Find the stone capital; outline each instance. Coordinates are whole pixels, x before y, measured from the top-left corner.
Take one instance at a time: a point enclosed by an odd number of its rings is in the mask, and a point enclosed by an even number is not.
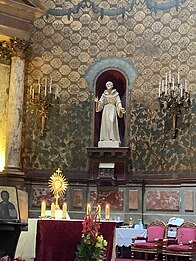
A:
[[[26,54],[29,50],[29,42],[22,39],[16,38],[12,38],[14,39],[10,39],[10,50],[13,58],[14,57],[21,57],[19,58],[24,59]]]

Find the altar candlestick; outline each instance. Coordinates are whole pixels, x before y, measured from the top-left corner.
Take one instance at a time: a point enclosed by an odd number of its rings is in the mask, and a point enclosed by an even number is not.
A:
[[[97,217],[100,221],[101,217],[101,207],[100,203],[97,207]]]
[[[46,207],[46,205],[45,201],[42,201],[41,206],[41,216],[42,218],[45,217]]]
[[[187,83],[186,79],[184,84],[185,88],[185,92],[187,92]]]
[[[62,219],[66,219],[67,209],[67,203],[63,203],[62,212]]]
[[[180,96],[182,99],[183,95],[183,88],[181,83],[180,90]]]
[[[35,91],[33,87],[32,92],[32,99],[36,98],[35,97]]]
[[[109,204],[106,204],[105,209],[105,219],[108,220],[110,219],[110,208]]]
[[[162,80],[162,92],[164,92],[165,91],[164,86],[164,80]]]
[[[56,208],[54,203],[52,203],[51,206],[51,218],[55,218],[55,212]]]
[[[91,204],[89,203],[88,202],[87,207],[86,215],[90,215],[91,211]]]
[[[172,84],[172,89],[174,92],[174,79],[173,77]]]

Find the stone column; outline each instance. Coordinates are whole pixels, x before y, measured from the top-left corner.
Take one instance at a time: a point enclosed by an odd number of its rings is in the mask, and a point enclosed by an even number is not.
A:
[[[12,53],[11,70],[10,78],[9,97],[8,105],[7,110],[7,115],[6,138],[6,145],[5,166],[4,173],[15,175],[23,176],[25,174],[21,170],[21,147],[22,125],[23,108],[24,86],[24,81],[25,51],[28,45],[24,40],[15,39],[11,41],[10,48]]]

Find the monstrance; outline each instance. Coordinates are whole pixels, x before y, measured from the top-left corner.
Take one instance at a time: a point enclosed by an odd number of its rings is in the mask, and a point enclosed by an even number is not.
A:
[[[64,194],[68,186],[68,182],[64,176],[63,176],[62,172],[59,167],[54,174],[50,177],[49,183],[49,187],[53,194],[54,194],[55,200],[55,205],[56,209],[60,209],[58,202],[59,197]]]

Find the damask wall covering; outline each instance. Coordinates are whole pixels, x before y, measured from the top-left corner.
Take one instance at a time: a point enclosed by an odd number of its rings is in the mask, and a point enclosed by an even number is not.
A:
[[[174,7],[169,11],[160,11],[155,14],[150,12],[146,7],[138,6],[123,18],[119,16],[111,17],[105,16],[101,19],[98,15],[87,9],[81,10],[76,14],[72,15],[69,20],[67,16],[61,17],[45,16],[34,21],[32,25],[32,48],[33,52],[27,67],[28,72],[26,83],[26,101],[24,127],[23,167],[27,170],[32,169],[40,169],[53,170],[60,166],[68,172],[74,171],[83,173],[87,171],[86,147],[92,146],[93,114],[94,107],[92,94],[89,90],[93,87],[88,85],[85,76],[89,67],[99,59],[110,57],[123,57],[133,64],[137,71],[137,77],[129,97],[126,119],[129,124],[128,129],[128,145],[131,149],[130,156],[130,168],[133,173],[165,173],[171,175],[171,173],[194,173],[196,166],[195,156],[196,152],[195,135],[196,128],[195,123],[196,59],[196,2],[188,1],[177,11]],[[169,70],[176,76],[178,70],[182,78],[188,79],[188,87],[192,94],[192,107],[190,115],[186,117],[176,139],[172,139],[172,135],[164,121],[164,115],[160,111],[157,99],[158,93],[158,84]],[[46,122],[45,136],[40,138],[40,119],[30,101],[30,87],[38,92],[38,81],[41,80],[41,88],[44,88],[46,76],[48,81],[52,78],[52,91],[58,90],[60,96],[50,108]],[[105,8],[111,8],[117,6],[117,1],[113,0],[99,1],[100,5]],[[74,1],[69,1],[68,7],[74,6]]]

